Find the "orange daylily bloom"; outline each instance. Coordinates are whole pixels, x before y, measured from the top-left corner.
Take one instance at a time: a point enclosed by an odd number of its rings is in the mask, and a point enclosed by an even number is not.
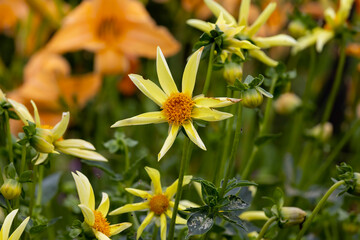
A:
[[[108,74],[128,72],[129,67],[129,57],[142,57],[155,58],[156,54],[156,47],[160,46],[164,51],[167,56],[175,54],[180,48],[179,44],[165,28],[157,25],[140,2],[133,0],[91,0],[89,1],[84,1],[69,14],[64,20],[63,25],[50,41],[47,47],[48,50],[60,53],[82,49],[95,52],[95,68],[97,72]]]
[[[16,25],[19,19],[23,19],[27,16],[28,12],[28,8],[24,1],[22,0],[0,0],[0,32],[11,33],[15,30]]]

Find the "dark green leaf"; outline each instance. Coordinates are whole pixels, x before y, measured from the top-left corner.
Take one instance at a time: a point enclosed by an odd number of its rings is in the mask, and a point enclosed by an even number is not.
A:
[[[212,227],[214,223],[214,219],[206,214],[208,213],[204,211],[200,211],[202,212],[196,212],[191,215],[187,221],[188,230],[188,234],[186,237],[187,240],[190,236],[196,235],[199,235],[204,234],[209,231]]]
[[[222,211],[235,211],[242,210],[249,207],[249,204],[244,201],[239,197],[234,195],[231,195],[225,198],[227,198],[227,204],[219,209]]]
[[[46,230],[47,229],[47,225],[46,224],[42,224],[40,225],[34,226],[30,228],[30,234],[38,234]]]
[[[210,206],[214,206],[217,204],[217,200],[219,196],[219,195],[218,191],[216,187],[213,183],[200,178],[193,178],[193,181],[201,182],[200,183],[202,187],[202,196],[205,203]]]
[[[13,163],[8,164],[10,165],[5,166],[4,170],[5,172],[6,177],[8,178],[15,179],[17,176],[16,170]]]
[[[247,231],[247,229],[245,225],[244,224],[244,223],[235,212],[223,212],[219,214],[220,216],[221,217],[227,221],[233,223],[242,228],[246,231]]]
[[[80,229],[71,229],[69,233],[69,236],[73,239],[77,238],[82,232],[82,230]]]
[[[259,75],[259,76],[255,78],[252,79],[248,84],[250,88],[253,88],[257,86],[261,85],[264,80],[264,76],[260,74]]]
[[[19,180],[20,183],[31,182],[32,182],[32,176],[33,172],[32,170],[29,170],[25,171],[20,175]]]
[[[230,191],[235,188],[247,186],[257,186],[257,184],[256,183],[245,180],[238,180],[234,178],[235,179],[230,180],[227,185],[225,192],[226,193]]]

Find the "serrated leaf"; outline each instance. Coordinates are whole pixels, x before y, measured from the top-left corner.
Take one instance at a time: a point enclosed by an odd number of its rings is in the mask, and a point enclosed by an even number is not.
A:
[[[226,205],[225,205],[219,210],[224,211],[235,211],[242,210],[249,207],[250,205],[244,201],[239,197],[234,195],[231,195],[227,197],[227,201]]]
[[[258,146],[262,145],[279,137],[283,134],[282,133],[278,133],[276,134],[269,134],[263,135],[257,138],[254,143],[257,147]]]
[[[243,228],[246,232],[247,230],[246,226],[245,226],[243,221],[239,218],[238,214],[237,214],[233,212],[222,212],[221,214],[220,212],[220,217],[221,217],[227,221],[237,225],[238,226],[242,228]]]
[[[202,212],[196,212],[191,215],[187,221],[188,231],[186,238],[187,239],[191,236],[195,235],[199,235],[204,234],[209,231],[212,227],[214,223],[214,219],[212,217],[208,216],[206,212],[204,211],[200,211]]]
[[[226,188],[225,193],[226,193],[230,191],[235,188],[247,186],[257,186],[257,184],[256,183],[245,180],[241,180],[233,179],[229,181]]]
[[[255,87],[256,89],[257,90],[265,96],[269,98],[273,98],[273,95],[262,88],[260,87]]]
[[[210,206],[214,206],[217,204],[217,200],[219,196],[219,195],[218,191],[216,187],[213,183],[203,179],[199,178],[193,178],[193,181],[196,181],[200,183],[202,188],[202,196],[205,203]]]
[[[261,85],[264,80],[264,76],[260,74],[258,77],[254,78],[253,79],[253,80],[248,84],[250,88],[253,88],[257,86]]]
[[[25,171],[20,175],[19,180],[20,183],[31,182],[32,182],[32,176],[33,172],[32,170],[29,170]]]

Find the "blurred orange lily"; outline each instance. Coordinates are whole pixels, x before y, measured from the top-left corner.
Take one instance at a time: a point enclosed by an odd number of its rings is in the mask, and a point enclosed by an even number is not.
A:
[[[23,19],[27,16],[28,12],[28,8],[24,1],[22,0],[0,0],[0,32],[11,33],[15,30],[16,25],[19,19]]]
[[[82,49],[88,50],[96,53],[95,58],[95,68],[97,72],[108,74],[121,73],[127,72],[129,65],[128,57],[142,57],[155,58],[156,54],[156,45],[164,49],[167,56],[175,54],[179,49],[179,44],[164,27],[157,26],[144,7],[141,3],[134,0],[92,0],[90,1],[84,1],[69,14],[64,20],[62,28],[56,33],[49,43],[47,47],[50,51],[54,51],[60,53]]]

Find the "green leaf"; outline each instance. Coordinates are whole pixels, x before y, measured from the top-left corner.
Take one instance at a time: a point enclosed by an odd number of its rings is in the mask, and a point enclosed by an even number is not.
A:
[[[283,206],[284,202],[284,192],[280,189],[282,188],[277,187],[274,192],[273,195],[273,197],[277,206],[279,207],[277,208],[281,208]]]
[[[57,172],[48,176],[42,181],[42,185],[43,191],[41,203],[44,205],[46,204],[57,194],[58,190],[59,183],[62,173],[63,172]]]
[[[247,231],[247,229],[243,222],[235,212],[223,212],[218,215],[221,217],[225,220],[231,223],[235,224],[240,227]]]
[[[73,239],[77,238],[82,232],[82,229],[71,229],[69,233],[69,236]]]
[[[255,78],[253,77],[250,75],[249,75],[245,78],[244,83],[245,84],[249,85],[253,80]]]
[[[283,133],[278,133],[276,134],[267,134],[259,137],[255,139],[255,145],[259,146],[264,144],[277,138],[281,136],[282,134]]]
[[[113,154],[117,152],[120,148],[120,147],[117,140],[113,139],[110,140],[104,143],[104,145],[108,150],[109,152]]]
[[[267,239],[272,239],[276,238],[276,237],[278,234],[279,228],[276,222],[273,222],[268,229],[264,235],[264,238]]]
[[[227,204],[220,208],[221,211],[235,211],[242,210],[249,207],[251,205],[243,201],[240,197],[233,195],[231,195],[229,196],[226,197]]]
[[[199,182],[201,184],[202,188],[202,196],[205,203],[211,207],[215,206],[217,203],[219,196],[219,195],[218,191],[216,187],[213,183],[200,178],[193,178],[193,181]]]
[[[47,228],[47,224],[42,224],[35,226],[31,227],[29,231],[30,231],[30,234],[38,234],[46,230]]]
[[[17,176],[16,170],[13,163],[8,164],[10,165],[5,166],[4,170],[5,172],[6,177],[8,178],[15,179]]]
[[[256,91],[257,90],[265,96],[269,98],[273,98],[273,95],[262,88],[260,87],[255,87]]]
[[[260,74],[259,75],[259,76],[255,78],[253,78],[249,84],[248,84],[250,88],[253,88],[262,84],[264,80],[264,76]]]
[[[188,230],[188,234],[185,239],[187,239],[191,236],[204,234],[210,230],[214,224],[214,220],[213,217],[208,216],[206,211],[201,211],[200,212],[196,212],[191,215],[187,221]]]
[[[29,170],[25,171],[20,175],[19,180],[20,183],[31,182],[32,182],[32,176],[33,172],[32,170]]]
[[[247,186],[257,186],[257,184],[256,183],[245,180],[238,180],[235,178],[234,178],[230,180],[229,181],[226,188],[225,193],[225,194],[235,188]]]

